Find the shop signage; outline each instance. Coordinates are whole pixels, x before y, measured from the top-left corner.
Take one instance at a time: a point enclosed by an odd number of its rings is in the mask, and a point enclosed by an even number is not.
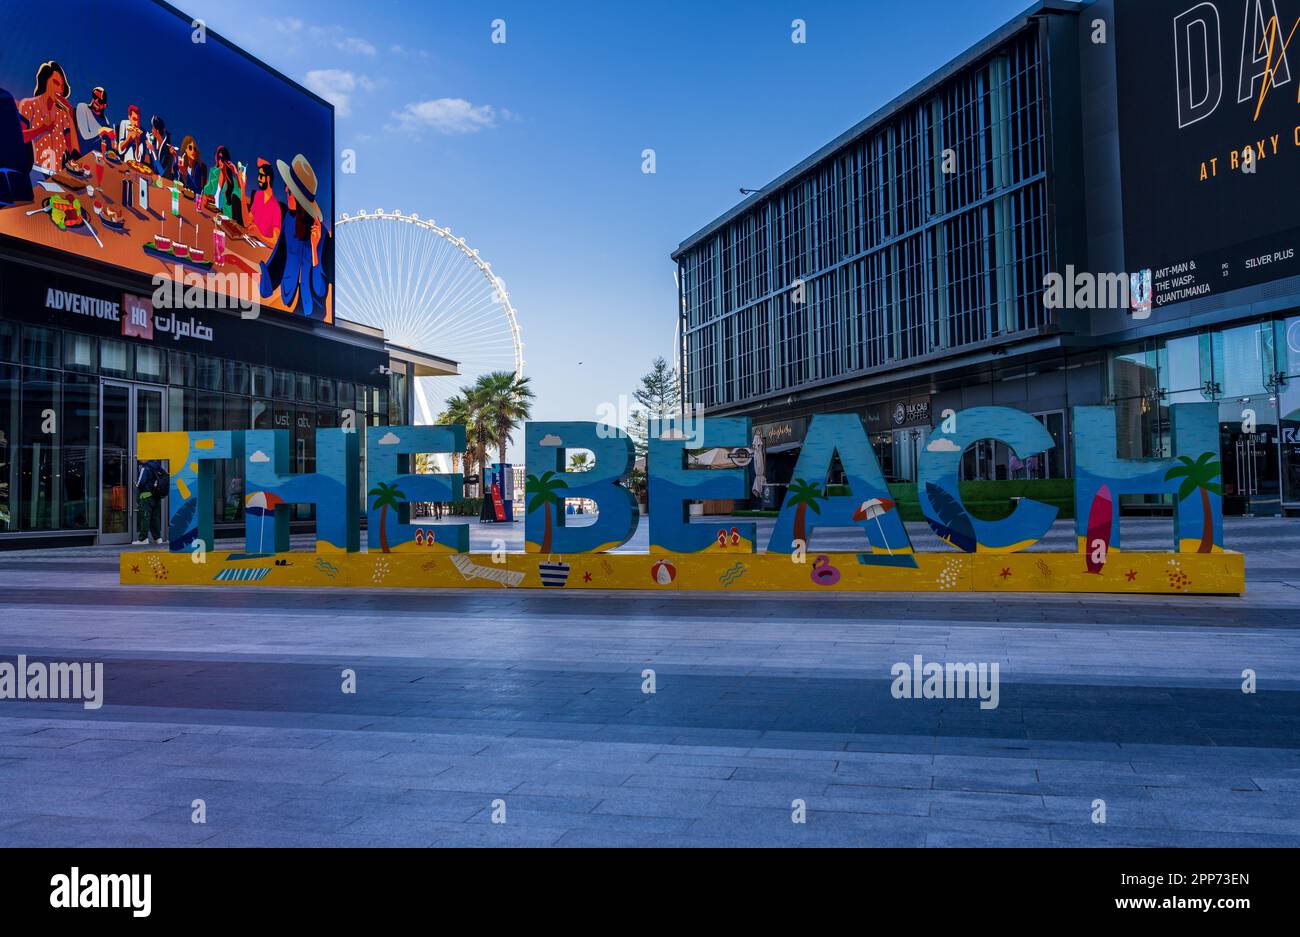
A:
[[[768,447],[802,441],[807,428],[807,418],[800,417],[780,422],[760,425],[756,430],[763,438],[765,443]]]
[[[176,341],[191,337],[199,341],[213,342],[215,337],[214,329],[192,315],[184,316],[173,313],[156,313],[150,300],[124,292],[122,301],[117,302],[77,293],[51,288],[46,291],[46,308],[52,311],[120,323],[122,336],[151,340],[159,333],[169,336]]]
[[[930,399],[927,395],[870,405],[866,408],[865,418],[868,429],[872,432],[885,432],[895,429],[931,424]]]

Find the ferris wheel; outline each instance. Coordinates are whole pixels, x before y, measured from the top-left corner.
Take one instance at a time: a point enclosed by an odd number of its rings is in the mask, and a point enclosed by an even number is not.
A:
[[[416,378],[415,389],[420,421],[431,425],[443,410],[446,400],[465,384],[490,371],[508,371],[523,377],[523,348],[516,314],[503,281],[467,242],[436,222],[399,212],[381,210],[340,215],[336,229],[336,308],[343,318],[384,329],[385,336],[394,343],[458,362],[459,376]]]

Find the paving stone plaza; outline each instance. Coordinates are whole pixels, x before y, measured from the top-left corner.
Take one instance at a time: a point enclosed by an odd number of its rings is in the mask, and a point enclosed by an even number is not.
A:
[[[118,585],[115,549],[6,554],[0,564],[0,659],[103,662],[103,707],[89,711],[79,702],[0,700],[0,846],[404,845],[409,846],[1140,846],[1300,846],[1300,526],[1293,520],[1227,519],[1228,543],[1247,554],[1248,592],[1243,598],[1025,596],[693,594],[257,590],[210,588],[129,589]],[[922,660],[999,664],[998,707],[984,710],[977,699],[895,699],[891,667]],[[1126,546],[1164,548],[1169,521],[1125,520]],[[489,527],[474,529],[475,550],[503,534]],[[1067,549],[1071,530],[1059,524],[1047,546]],[[344,670],[354,671],[356,693],[343,693]],[[1241,691],[1246,670],[1255,672],[1256,693]],[[203,801],[206,822],[194,823],[195,800]],[[626,549],[643,549],[644,528]]]

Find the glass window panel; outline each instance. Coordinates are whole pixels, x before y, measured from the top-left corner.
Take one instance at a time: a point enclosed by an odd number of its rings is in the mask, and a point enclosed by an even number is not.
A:
[[[1286,366],[1278,368],[1288,375],[1300,376],[1300,317],[1293,317],[1286,320],[1283,324],[1284,338],[1279,340],[1279,361]]]
[[[320,378],[317,382],[317,402],[324,405],[332,406],[336,403],[337,397],[337,387],[333,380],[326,378]]]
[[[250,413],[250,428],[259,430],[274,429],[272,403],[268,400],[261,400],[255,399],[251,402]]]
[[[1223,331],[1214,335],[1212,342],[1215,379],[1224,397],[1238,397],[1264,393],[1267,381],[1274,371],[1271,325],[1257,324]]]
[[[168,352],[168,366],[171,384],[187,387],[196,387],[196,369],[194,355],[173,350]]]
[[[1111,354],[1109,370],[1110,394],[1115,399],[1131,398],[1145,396],[1158,389],[1158,356],[1155,351],[1148,349],[1123,349]]]
[[[338,403],[339,407],[347,409],[356,409],[356,390],[354,384],[347,382],[340,382],[338,386]],[[1297,341],[1300,341],[1300,329],[1298,329]],[[1296,356],[1300,359],[1300,354]]]
[[[1161,383],[1162,390],[1172,392],[1195,391],[1194,399],[1204,400],[1199,395],[1204,383],[1201,373],[1201,365],[1199,336],[1192,335],[1170,340],[1165,345],[1165,357]]]
[[[92,336],[68,332],[64,336],[64,362],[63,367],[67,370],[93,372],[98,368],[98,357],[97,340]]]
[[[25,325],[22,330],[22,363],[30,367],[45,368],[59,368],[61,364],[60,343],[60,333],[54,330]]]
[[[311,403],[315,403],[316,397],[313,377],[303,374],[296,374],[296,399],[302,402]]]
[[[251,372],[251,394],[259,397],[268,397],[272,395],[272,370],[268,367],[252,367]]]
[[[24,369],[21,401],[19,471],[20,478],[19,511],[21,529],[31,531],[56,529],[60,518],[61,484],[60,471],[61,429],[51,414],[58,415],[61,408],[62,387],[59,372]]]
[[[168,431],[186,431],[195,429],[194,392],[183,388],[171,387],[168,391]]]
[[[273,370],[273,396],[278,399],[289,400],[293,399],[295,386],[295,379],[291,371]]]
[[[121,341],[104,339],[100,343],[100,372],[105,375],[120,377],[132,377],[132,365],[133,351],[132,347]]]
[[[246,363],[233,361],[224,361],[225,377],[224,390],[228,393],[249,395],[251,380],[249,367]]]
[[[212,358],[201,356],[196,360],[197,386],[202,389],[209,390],[220,390],[222,386],[222,366],[219,360]]]
[[[222,396],[213,394],[196,395],[194,425],[193,430],[198,431],[216,431],[224,429],[224,408]]]
[[[13,362],[17,360],[18,354],[18,325],[10,321],[0,320],[0,362]]]
[[[15,367],[0,367],[0,532],[15,530],[17,526],[17,454],[19,443],[19,369]]]
[[[98,419],[99,411],[99,384],[97,378],[67,373],[64,380],[61,424],[58,432],[62,496],[60,528],[70,530],[90,529],[97,526],[98,512],[97,502],[99,461]]]
[[[136,347],[135,353],[136,363],[136,376],[138,380],[153,383],[164,383],[166,379],[166,362],[162,349],[141,345]]]

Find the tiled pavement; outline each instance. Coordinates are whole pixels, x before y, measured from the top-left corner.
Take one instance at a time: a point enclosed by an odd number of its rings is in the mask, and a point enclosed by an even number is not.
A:
[[[1234,522],[1229,537],[1248,551],[1249,592],[1245,598],[860,596],[597,594],[128,590],[118,587],[111,552],[0,554],[0,661],[18,655],[105,662],[106,706],[90,713],[71,703],[0,702],[0,845],[1300,845],[1300,521]],[[906,701],[891,698],[889,666],[917,654],[934,661],[997,661],[1001,670],[1000,706],[984,712],[974,700]],[[1131,525],[1140,535],[1165,536],[1167,522]],[[340,692],[342,669],[356,670],[358,693]],[[1259,693],[1241,693],[1241,672],[1257,671]],[[191,823],[193,800],[206,801],[207,824]],[[657,693],[642,693],[642,670],[655,670]],[[796,799],[807,803],[807,823],[790,822]],[[1106,801],[1106,824],[1092,823],[1095,800]],[[505,801],[506,823],[491,822],[496,800]]]

